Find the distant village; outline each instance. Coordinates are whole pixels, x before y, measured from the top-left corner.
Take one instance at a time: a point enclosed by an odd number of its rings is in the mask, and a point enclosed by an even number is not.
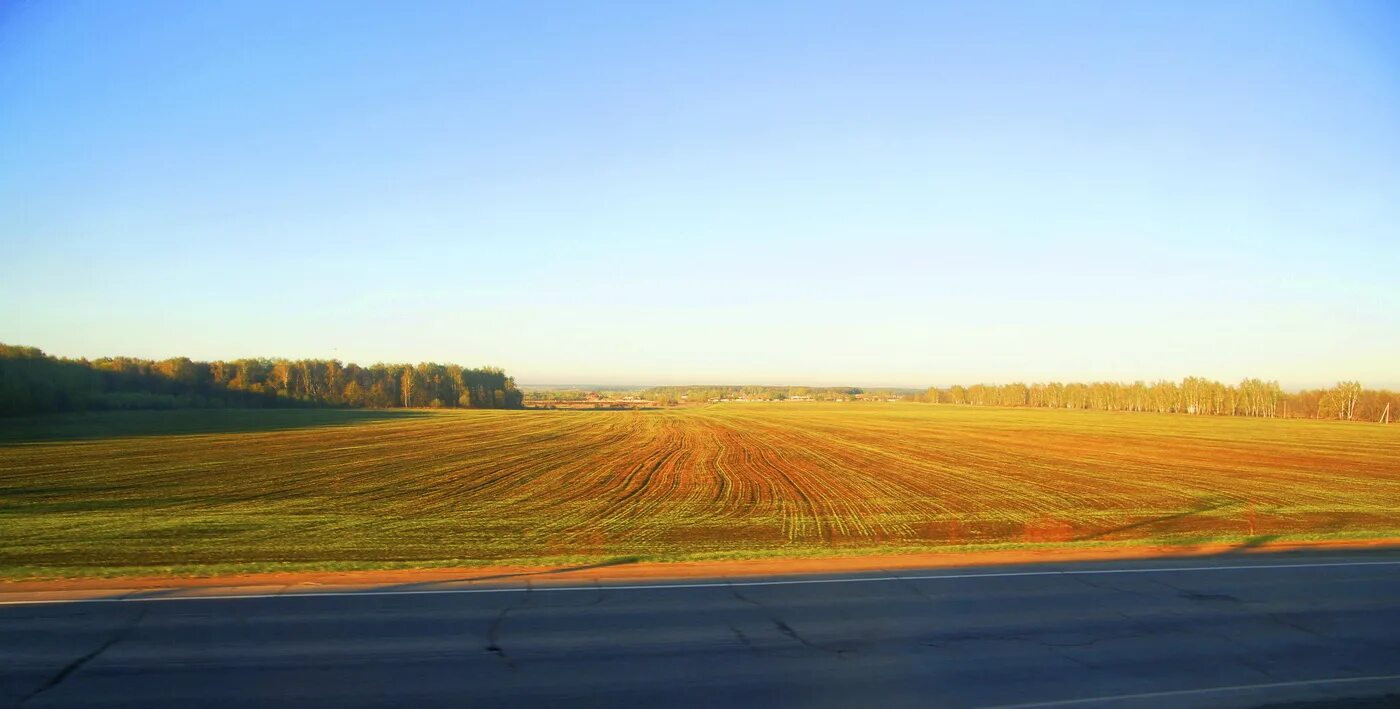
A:
[[[835,388],[746,386],[742,387],[661,387],[625,390],[525,387],[525,406],[529,408],[615,409],[675,407],[725,403],[884,402],[897,402],[906,398],[907,392],[886,389],[872,390],[848,387]]]
[[[765,397],[761,396],[713,397],[704,400],[709,403],[738,402],[774,402],[778,403],[791,402],[801,402],[828,401],[838,403],[849,401],[887,401],[892,402],[902,400],[903,395],[879,396],[875,395],[857,394],[848,398],[840,396],[825,399],[810,395],[800,395]],[[688,395],[680,395],[680,401],[688,401]]]

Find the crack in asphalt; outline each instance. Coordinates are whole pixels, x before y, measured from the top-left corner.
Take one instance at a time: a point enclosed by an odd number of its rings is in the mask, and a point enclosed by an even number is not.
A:
[[[1057,646],[1042,643],[1049,654],[1070,661],[1087,669],[1094,670],[1101,669],[1098,665],[1074,656],[1066,652]]]
[[[881,569],[881,572],[892,578],[896,579],[903,585],[910,589],[914,593],[922,597],[931,602],[937,602],[937,600],[926,592],[914,582],[886,569]]]
[[[1223,641],[1238,648],[1245,652],[1233,654],[1233,659],[1244,667],[1271,679],[1280,679],[1271,670],[1247,657],[1246,653],[1254,652],[1254,649],[1232,636],[1223,632],[1210,630],[1204,627],[1198,627],[1185,631],[1189,634],[1193,633]],[[1191,598],[1186,590],[1164,583],[1163,585],[1181,592],[1183,598]],[[1233,602],[1242,603],[1238,598],[1230,597]],[[1198,594],[1208,596],[1213,594]]]
[[[740,593],[734,585],[726,579],[732,595],[738,600],[755,606],[762,610],[778,631],[792,640],[806,647],[843,658],[846,651],[842,649],[831,649],[812,642],[803,636],[778,616],[765,604],[747,597]]]
[[[982,641],[1001,642],[1024,642],[1039,645],[1048,649],[1055,650],[1091,647],[1100,643],[1111,641],[1147,637],[1157,634],[1152,630],[1143,628],[1129,632],[1104,634],[1079,641],[1056,641],[1025,633],[966,633],[944,636],[940,640],[925,643],[932,646],[943,647],[953,643]]]
[[[1216,638],[1234,646],[1243,651],[1234,655],[1234,660],[1244,667],[1271,679],[1279,679],[1268,667],[1248,658],[1246,654],[1254,651],[1254,649],[1228,634],[1209,630],[1204,627],[1192,631],[1208,637]],[[1151,581],[1175,592],[1179,598],[1191,601],[1204,602],[1225,602],[1230,604],[1243,605],[1248,602],[1229,594],[1205,593],[1182,587],[1157,578],[1150,578]]]
[[[734,585],[730,582],[728,586],[733,596],[737,599],[741,601],[758,607],[766,612],[768,611],[767,607],[757,601],[751,599],[741,594]]]
[[[1023,634],[978,634],[954,636],[942,641],[926,641],[927,646],[946,648],[950,642],[958,642],[982,640],[1024,642],[1040,645],[1050,653],[1090,669],[1099,669],[1098,665],[1073,656],[1063,651],[1064,649],[1090,647],[1103,642],[1153,636],[1157,631],[1144,625],[1135,618],[1121,611],[1113,612],[1134,626],[1134,630],[1127,633],[1110,634],[1077,642],[1054,642]],[[1142,596],[1150,595],[1142,592],[1118,587],[1108,584],[1092,582],[1078,576],[1070,577],[1092,589]],[[881,569],[885,574],[903,583],[915,593],[932,602],[937,601],[916,584],[888,570]]]
[[[1237,654],[1233,657],[1239,664],[1268,678],[1275,679],[1280,678],[1266,667],[1248,658],[1241,654]],[[1203,634],[1209,637],[1215,637],[1233,645],[1247,652],[1253,650],[1238,640],[1225,634],[1212,632],[1204,632]]]
[[[1060,642],[1025,633],[966,633],[944,636],[938,640],[926,641],[925,645],[942,649],[954,643],[978,641],[994,641],[1023,642],[1043,646],[1049,653],[1091,669],[1099,669],[1099,666],[1067,653],[1065,649],[1090,647],[1105,642],[1155,636],[1163,631],[1143,623],[1140,619],[1120,610],[1111,610],[1113,614],[1121,618],[1132,627],[1128,632],[1111,633],[1092,636],[1085,640]],[[1147,597],[1151,594],[1086,579],[1081,575],[1063,574],[1067,577],[1093,590]],[[911,582],[891,573],[896,578],[906,582],[918,592],[930,600],[934,600]]]
[[[1278,624],[1318,638],[1332,640],[1330,635],[1287,619],[1283,613],[1268,613],[1266,616],[1272,621]]]
[[[938,606],[938,601],[935,597],[930,595],[925,591],[915,582],[887,569],[881,569],[882,572],[895,579],[908,588],[915,594]],[[945,643],[934,641],[925,641],[925,646],[936,647],[942,649],[946,647]]]
[[[510,671],[514,673],[518,669],[514,661],[500,644],[500,634],[502,626],[506,618],[512,610],[519,610],[529,606],[532,594],[533,587],[527,578],[526,585],[526,590],[520,602],[509,606],[503,607],[488,627],[485,651],[494,654],[503,660]]]
[[[841,650],[832,650],[818,645],[806,639],[794,629],[781,619],[774,618],[773,621],[777,629],[786,636],[795,641],[807,647],[820,651],[835,654],[839,656],[844,652]]]
[[[60,685],[69,677],[115,645],[124,640],[132,633],[143,620],[147,613],[149,606],[141,606],[141,612],[136,614],[125,625],[118,629],[103,643],[93,650],[67,664],[51,677],[42,685],[18,701],[15,706],[20,706],[28,702],[37,696]]]
[[[759,648],[753,644],[751,640],[736,626],[731,624],[729,627],[739,642],[751,650],[755,655],[759,654]]]
[[[1139,618],[1119,609],[1115,609],[1111,612],[1129,623],[1133,628],[1133,632],[1123,637],[1145,637],[1161,632],[1145,623]],[[1151,597],[1152,594],[1134,590],[1125,589],[1107,584],[1092,582],[1078,575],[1069,577],[1089,588],[1133,595],[1141,597]]]
[[[1222,601],[1233,604],[1245,604],[1246,602],[1237,597],[1222,593],[1206,593],[1181,587],[1160,579],[1149,579],[1154,583],[1174,591],[1177,597],[1192,601]],[[1265,666],[1249,659],[1245,654],[1236,654],[1235,659],[1241,666],[1274,680],[1279,678]],[[1252,648],[1224,633],[1207,631],[1207,629],[1192,629],[1186,633],[1196,632],[1208,637],[1221,640],[1248,652],[1253,652]],[[1114,611],[1118,616],[1136,627],[1141,635],[1151,635],[1151,631],[1137,619],[1123,611]],[[1137,594],[1137,596],[1149,596],[1136,591],[1129,591],[1093,583],[1079,576],[1073,578],[1088,587]]]
[[[1103,582],[1094,582],[1084,577],[1084,575],[1064,573],[1063,575],[1089,588],[1099,590],[1132,595],[1142,597],[1148,597],[1151,595],[1137,590],[1126,589]]]
[[[1200,601],[1223,601],[1233,603],[1245,603],[1241,599],[1235,596],[1227,594],[1221,594],[1205,593],[1181,587],[1159,579],[1153,578],[1153,582],[1170,589],[1176,592],[1179,597],[1187,600]]]

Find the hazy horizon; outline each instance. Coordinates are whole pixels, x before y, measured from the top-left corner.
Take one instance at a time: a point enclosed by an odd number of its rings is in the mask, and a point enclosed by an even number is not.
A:
[[[1400,10],[1394,3],[976,4],[504,4],[244,3],[7,3],[0,7],[0,340],[70,357],[320,357],[365,363],[427,360],[502,367],[519,382],[578,381],[604,385],[714,382],[909,387],[985,382],[1264,378],[1298,390],[1355,378],[1370,387],[1400,388],[1400,47],[1392,40]]]
[[[416,364],[429,361],[455,365],[499,367],[523,390],[573,389],[586,390],[626,390],[659,387],[723,387],[746,386],[791,387],[856,387],[868,389],[924,390],[930,387],[944,388],[955,385],[992,384],[1077,383],[1107,382],[1122,383],[1167,381],[1177,382],[1186,377],[1199,377],[1231,385],[1248,378],[1278,381],[1283,390],[1292,391],[1328,388],[1341,381],[1350,381],[1356,378],[1342,375],[1308,382],[1289,382],[1270,377],[1248,374],[1232,379],[1195,372],[1174,376],[1134,376],[1123,378],[1088,376],[1080,378],[1049,377],[1045,378],[1013,377],[1002,379],[966,379],[934,378],[924,382],[888,382],[857,378],[845,380],[801,380],[782,376],[766,379],[702,380],[680,375],[653,380],[620,379],[614,380],[555,379],[522,381],[508,368],[492,362],[475,362],[449,358],[435,360],[411,357],[395,360],[353,360],[334,355],[309,354],[292,357],[277,355],[254,354],[235,357],[190,357],[197,361],[228,361],[245,358],[266,359],[334,359],[346,364],[352,363],[362,366],[378,364]],[[132,353],[84,354],[68,354],[50,351],[40,347],[47,355],[89,360],[111,357],[133,357],[156,360],[190,356],[178,354],[137,355]],[[1369,389],[1400,389],[1400,384],[1362,380],[1362,385]],[[0,342],[5,345],[34,346],[30,343]]]

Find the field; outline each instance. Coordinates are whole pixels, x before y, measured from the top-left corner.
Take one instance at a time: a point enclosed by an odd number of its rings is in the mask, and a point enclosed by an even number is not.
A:
[[[177,573],[531,563],[612,563],[628,560],[831,554],[962,548],[1069,546],[1227,541],[1249,546],[1280,540],[1400,537],[1400,428],[1354,423],[895,404],[744,404],[655,411],[169,411],[0,420],[0,577],[103,575],[160,571]]]

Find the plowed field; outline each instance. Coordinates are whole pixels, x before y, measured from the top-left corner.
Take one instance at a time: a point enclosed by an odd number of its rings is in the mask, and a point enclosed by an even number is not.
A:
[[[464,411],[450,412],[254,411],[139,412],[0,422],[0,576],[18,576],[289,568],[342,568],[518,562],[613,563],[625,560],[842,553],[960,547],[1228,541],[1248,546],[1283,540],[1400,536],[1400,427],[1375,424],[923,405],[921,404],[743,404],[660,411]]]

